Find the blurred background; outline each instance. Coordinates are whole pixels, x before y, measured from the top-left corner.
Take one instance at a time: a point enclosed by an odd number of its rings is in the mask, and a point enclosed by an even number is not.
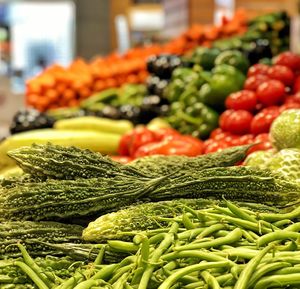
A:
[[[56,0],[26,0],[22,1],[0,0],[0,128],[5,130],[13,114],[24,105],[24,94],[29,91],[26,85],[28,80],[36,77],[47,67],[56,64],[66,67],[79,57],[87,61],[99,60],[104,56],[116,52],[120,54],[125,53],[130,48],[153,43],[166,43],[182,34],[190,27],[197,24],[222,25],[224,17],[230,18],[241,8],[249,19],[257,16],[276,11],[286,11],[291,18],[291,35],[290,48],[294,51],[299,52],[299,14],[300,0],[294,0],[160,0]]]

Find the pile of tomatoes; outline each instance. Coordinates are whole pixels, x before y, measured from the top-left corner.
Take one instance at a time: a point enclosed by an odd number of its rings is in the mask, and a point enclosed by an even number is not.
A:
[[[205,143],[205,153],[217,151],[232,146],[253,143],[260,143],[253,147],[251,151],[260,150],[266,150],[272,148],[268,134],[271,124],[280,113],[285,110],[295,108],[300,108],[300,56],[290,52],[284,52],[277,56],[273,61],[271,66],[264,64],[256,64],[249,68],[243,90],[230,94],[227,98],[225,103],[226,109],[220,116],[219,123],[219,128],[212,132],[209,139]]]

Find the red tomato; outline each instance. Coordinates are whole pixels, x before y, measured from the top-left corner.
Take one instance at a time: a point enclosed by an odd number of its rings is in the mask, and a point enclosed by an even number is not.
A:
[[[228,131],[233,134],[242,135],[248,133],[250,130],[250,125],[253,117],[251,113],[245,110],[229,110],[224,112],[221,116],[223,124],[223,128],[221,125],[222,130]],[[232,113],[228,113],[228,111],[230,112]]]
[[[244,89],[249,90],[256,91],[259,85],[269,80],[269,77],[267,75],[259,74],[257,75],[253,75],[247,78],[244,85]]]
[[[261,133],[263,134],[258,134],[254,139],[255,142],[260,142],[258,143],[262,142],[266,142],[270,140],[269,134],[267,133]]]
[[[120,142],[118,151],[120,155],[122,155],[133,156],[136,150],[142,145],[156,141],[156,138],[154,133],[150,130],[144,127],[140,127],[133,130],[123,135]]]
[[[280,81],[287,86],[289,86],[293,84],[295,76],[292,70],[286,66],[280,65],[275,65],[271,67],[270,66],[268,71],[268,75],[271,79],[275,79]]]
[[[277,56],[274,59],[274,63],[279,65],[283,65],[288,67],[294,71],[300,69],[300,56],[296,54],[289,51],[287,51],[282,53],[281,53]]]
[[[268,73],[269,66],[268,65],[257,63],[259,64],[255,64],[250,67],[247,74],[248,77],[254,75],[263,74],[267,75]]]
[[[133,158],[126,156],[111,156],[111,160],[112,159],[115,161],[119,162],[123,164],[126,164],[132,161],[133,159]]]
[[[294,93],[295,92],[300,92],[300,76],[298,76],[295,80],[293,88]]]
[[[174,136],[181,136],[179,132],[174,129],[170,128],[158,128],[160,129],[155,129],[153,132],[157,141],[160,141],[167,137]]]
[[[255,145],[248,150],[247,155],[248,155],[256,151],[265,150],[269,150],[273,148],[271,142],[269,141],[265,141]]]
[[[221,128],[217,128],[213,130],[210,134],[210,138],[212,138],[212,139],[216,137],[217,135],[222,134],[224,133],[222,129]]]
[[[122,136],[119,143],[118,150],[118,154],[122,156],[128,156],[130,155],[129,150],[129,148],[131,140],[131,136],[132,132],[130,131]]]
[[[205,154],[210,153],[216,152],[220,151],[229,147],[229,145],[227,143],[223,142],[213,141],[215,142],[210,143],[206,148],[204,152]]]
[[[169,139],[165,139],[160,142],[155,142],[146,144],[138,148],[135,153],[134,157],[141,157],[149,155],[177,155],[196,156],[202,154],[204,147],[203,142],[198,139],[194,138],[190,136],[182,136],[181,138]]]
[[[242,91],[235,92],[230,94],[226,99],[225,104],[227,109],[242,110],[253,111],[255,108],[257,103],[257,99],[256,95],[253,91],[247,90],[240,90]]]
[[[219,125],[221,129],[225,132],[229,130],[228,129],[227,121],[229,117],[234,111],[235,110],[230,109],[228,110],[226,110],[220,115],[219,120]]]
[[[265,109],[261,111],[256,115],[254,117],[251,123],[251,133],[255,135],[261,134],[264,133],[268,133],[270,129],[270,127],[272,123],[280,113],[278,107],[271,107]]]
[[[254,142],[254,138],[253,134],[246,134],[240,137],[240,145],[244,145],[253,143]]]
[[[283,83],[281,81],[277,80],[269,80],[259,85],[257,89],[257,98],[262,104],[266,106],[270,106],[278,104],[282,102],[284,98],[285,94],[285,87]]]

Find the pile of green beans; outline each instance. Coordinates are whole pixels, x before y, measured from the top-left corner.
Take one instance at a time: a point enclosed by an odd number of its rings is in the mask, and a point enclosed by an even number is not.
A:
[[[163,218],[170,225],[160,229],[145,231],[135,236],[132,242],[126,242],[118,240],[112,240],[102,245],[96,245],[100,248],[97,258],[93,263],[79,267],[72,277],[67,280],[63,280],[41,269],[28,254],[22,245],[18,244],[23,256],[23,261],[15,261],[15,265],[21,268],[31,279],[37,288],[42,289],[173,289],[178,288],[187,289],[208,288],[217,289],[231,289],[300,288],[300,220],[300,206],[289,213],[278,214],[274,213],[259,213],[239,207],[228,201],[226,207],[214,206],[200,210],[194,210],[188,207],[182,215],[171,218]],[[102,264],[104,254],[107,249],[129,254],[120,263],[112,264]]]

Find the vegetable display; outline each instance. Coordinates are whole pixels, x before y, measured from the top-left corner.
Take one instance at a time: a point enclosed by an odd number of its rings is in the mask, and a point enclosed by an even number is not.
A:
[[[299,224],[297,220],[299,213],[299,209],[286,213],[260,212],[226,201],[225,205],[194,209],[183,204],[185,211],[177,216],[161,217],[165,225],[159,229],[147,229],[131,235],[131,241],[112,240],[97,246],[101,248],[94,262],[87,265],[80,263],[72,270],[58,277],[64,271],[53,270],[53,263],[46,270],[43,262],[31,258],[23,246],[18,246],[24,257],[15,261],[5,261],[1,267],[6,269],[8,273],[13,274],[19,267],[19,275],[24,278],[14,278],[7,276],[4,282],[13,286],[34,284],[35,288],[89,288],[93,287],[108,288],[158,288],[162,289],[175,288],[199,288],[207,286],[231,288],[237,289],[246,288],[296,288],[299,284],[299,255],[296,241],[299,236]],[[113,250],[119,254],[126,254],[122,261],[115,263],[107,264],[103,263],[103,257],[106,250]],[[106,216],[109,219],[103,219],[103,225],[113,223],[119,224],[117,215]],[[60,268],[65,268],[66,264],[70,264],[68,259],[61,259]],[[169,204],[161,204],[167,208]],[[139,220],[131,219],[133,223]],[[54,263],[56,259],[49,259]]]
[[[210,152],[230,146],[248,143],[261,143],[251,150],[267,150],[272,148],[270,137],[268,135],[272,124],[279,116],[282,113],[281,119],[290,114],[290,109],[299,109],[300,105],[296,82],[300,68],[299,64],[300,56],[290,52],[284,52],[273,59],[273,65],[268,65],[260,63],[254,65],[249,68],[243,90],[229,94],[225,101],[226,110],[220,115],[219,122],[220,128],[211,133],[210,139],[204,143],[205,147],[204,152]],[[281,137],[283,142],[287,142],[287,139],[295,139],[297,129],[290,127],[297,124],[291,120],[287,123],[288,116],[286,120],[281,122],[286,124],[284,129],[278,129],[279,133],[278,136]],[[286,138],[285,134],[291,132],[292,136]],[[278,144],[278,149],[285,148]],[[276,147],[275,141],[273,141]]]

